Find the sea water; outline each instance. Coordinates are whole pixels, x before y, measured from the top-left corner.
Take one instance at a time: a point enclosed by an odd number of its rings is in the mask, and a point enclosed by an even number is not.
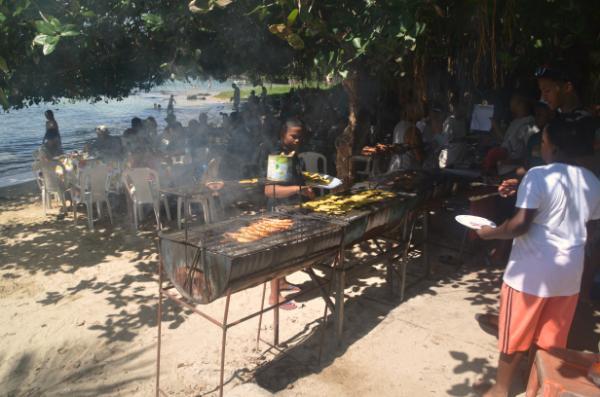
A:
[[[194,82],[170,82],[154,88],[150,91],[136,93],[120,101],[114,100],[92,103],[85,101],[72,102],[64,100],[56,104],[42,104],[8,112],[0,111],[0,187],[11,185],[33,179],[32,167],[33,153],[41,145],[45,130],[45,120],[44,113],[48,108],[53,111],[59,126],[64,151],[81,150],[85,143],[96,137],[95,128],[100,125],[106,125],[113,136],[120,136],[126,128],[130,127],[132,118],[137,116],[143,119],[152,116],[157,120],[159,134],[165,126],[166,109],[171,95],[175,97],[175,116],[185,127],[190,119],[197,118],[201,112],[208,113],[210,123],[219,123],[221,119],[220,112],[230,113],[232,107],[228,102],[222,103],[209,100],[188,100],[187,96],[202,93],[214,94],[231,89],[231,82],[192,81]],[[155,104],[161,104],[162,110],[155,109]]]

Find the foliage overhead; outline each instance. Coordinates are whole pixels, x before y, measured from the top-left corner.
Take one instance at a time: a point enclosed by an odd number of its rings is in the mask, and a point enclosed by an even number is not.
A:
[[[54,1],[0,0],[0,101],[6,109],[62,97],[80,99],[120,98],[137,89],[146,89],[169,78],[210,77],[221,79],[242,74],[255,80],[267,77],[274,80],[290,77],[309,79],[335,75],[346,78],[360,72],[388,85],[406,81],[421,95],[445,89],[460,91],[476,88],[493,88],[519,85],[524,78],[529,79],[535,66],[563,58],[582,66],[591,100],[600,98],[600,8],[595,0],[296,0],[194,0],[187,4],[179,0],[60,0]]]

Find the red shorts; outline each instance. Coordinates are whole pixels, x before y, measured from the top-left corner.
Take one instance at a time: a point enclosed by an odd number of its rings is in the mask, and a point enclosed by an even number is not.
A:
[[[489,150],[483,160],[482,167],[483,171],[496,175],[497,173],[497,165],[499,161],[505,160],[509,157],[509,153],[505,148],[501,147],[496,147]]]
[[[577,304],[579,295],[552,297],[539,297],[518,291],[503,283],[501,291],[501,298],[499,320],[499,349],[501,353],[510,354],[529,350],[533,344],[544,350],[554,347],[565,348],[569,332]]]

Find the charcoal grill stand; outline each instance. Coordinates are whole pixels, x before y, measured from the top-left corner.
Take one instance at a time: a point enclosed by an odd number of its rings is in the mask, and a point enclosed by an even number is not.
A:
[[[163,296],[171,300],[180,306],[190,310],[222,329],[222,340],[221,344],[219,396],[223,397],[224,379],[225,351],[227,338],[227,330],[259,315],[259,333],[257,339],[257,347],[259,340],[273,347],[279,346],[279,307],[297,297],[319,289],[327,302],[323,322],[326,323],[327,307],[330,303],[321,283],[315,278],[311,277],[317,286],[305,289],[292,297],[264,309],[264,298],[266,290],[266,282],[263,288],[263,297],[260,310],[232,322],[228,322],[228,317],[231,295],[238,291],[233,287],[227,288],[224,313],[222,322],[200,310],[186,299],[172,292],[173,286],[164,287],[163,268],[162,256],[159,262],[159,295],[157,315],[158,340],[157,345],[156,384],[156,396],[167,395],[160,388],[161,341],[162,337],[162,312]],[[338,252],[340,248],[336,247],[312,254],[308,258],[303,258],[292,267],[286,267],[281,271],[270,275],[272,279],[278,278],[294,269],[294,271],[304,268],[310,273],[314,264],[332,257]],[[260,338],[260,328],[262,321],[262,315],[270,310],[274,310],[274,340],[272,345]]]
[[[326,298],[327,306],[331,308],[334,315],[334,324],[336,339],[341,343],[344,321],[344,291],[346,283],[347,273],[358,266],[365,266],[384,261],[386,266],[386,278],[392,297],[396,292],[396,281],[399,277],[400,285],[400,301],[404,300],[406,284],[407,266],[408,257],[412,240],[416,219],[409,224],[409,214],[406,214],[402,222],[391,230],[394,231],[402,227],[402,233],[405,238],[402,240],[393,239],[387,236],[383,236],[384,233],[378,233],[371,238],[374,242],[379,252],[380,253],[365,261],[347,261],[345,264],[345,250],[355,245],[356,242],[341,245],[339,257],[331,268],[333,275],[335,290],[335,299],[334,304],[329,304],[330,300]],[[382,239],[397,244],[397,247],[393,247],[385,251],[376,239]],[[425,265],[429,274],[429,266],[428,257],[424,256]],[[400,269],[393,262],[400,258]],[[427,230],[425,226],[424,231],[426,242],[427,236]],[[424,214],[424,221],[427,222],[426,214]],[[362,241],[368,240],[368,237]]]

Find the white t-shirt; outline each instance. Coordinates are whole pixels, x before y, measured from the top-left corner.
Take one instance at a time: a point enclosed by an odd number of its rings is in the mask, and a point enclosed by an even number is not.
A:
[[[561,163],[555,163],[544,166],[534,167],[527,172],[518,189],[516,207],[537,210],[533,223],[527,233],[514,239],[511,255],[504,276],[504,281],[513,289],[540,297],[569,296],[579,293],[584,259],[584,247],[587,236],[586,222],[600,218],[600,181],[593,173],[586,169]]]

